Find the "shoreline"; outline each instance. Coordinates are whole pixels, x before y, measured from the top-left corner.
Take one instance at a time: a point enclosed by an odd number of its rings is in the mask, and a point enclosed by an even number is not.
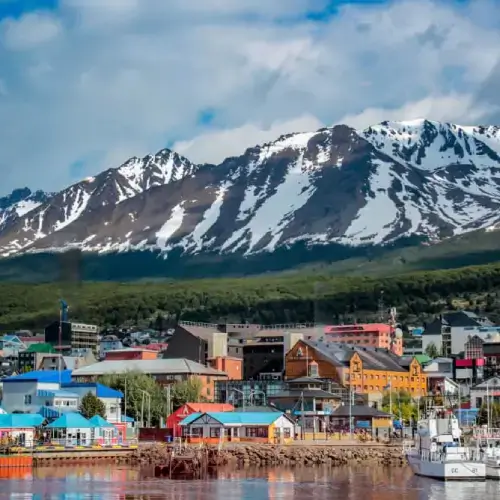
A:
[[[361,464],[403,467],[407,465],[401,445],[396,446],[379,444],[375,445],[359,444],[338,444],[323,443],[310,445],[298,444],[283,445],[261,444],[238,444],[225,446],[219,451],[215,446],[209,446],[202,448],[195,446],[186,448],[185,454],[200,457],[204,449],[209,455],[217,457],[214,467],[226,465],[251,466],[278,466],[282,465],[291,466],[328,464],[335,466]],[[163,467],[168,466],[172,458],[173,447],[159,443],[139,447],[130,457],[130,465],[158,466]],[[176,460],[182,460],[182,454]],[[188,455],[185,460],[189,460]]]

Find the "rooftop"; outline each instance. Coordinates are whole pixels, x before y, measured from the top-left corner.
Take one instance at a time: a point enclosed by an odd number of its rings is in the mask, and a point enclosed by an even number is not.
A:
[[[264,412],[216,412],[194,413],[185,418],[179,425],[188,425],[196,420],[203,415],[207,415],[217,421],[224,425],[271,425],[284,414],[281,412],[271,412],[268,411]]]
[[[307,339],[301,340],[305,345],[313,349],[336,367],[347,367],[353,355],[357,353],[362,360],[364,368],[374,370],[380,370],[398,372],[407,372],[407,370],[401,366],[399,357],[386,349],[370,347],[363,347],[356,345],[335,342],[331,342],[321,337],[317,340]]]
[[[71,370],[53,371],[47,371],[42,370],[38,371],[27,372],[19,375],[8,377],[3,380],[3,383],[12,382],[35,381],[42,383],[57,383],[61,382],[63,384],[71,382]]]
[[[40,415],[36,414],[0,414],[0,428],[6,429],[7,428],[27,428],[38,427],[44,422],[44,417]]]
[[[93,382],[86,383],[70,382],[72,383],[62,384],[62,389],[72,389],[87,388],[89,393],[93,389],[95,389],[95,395],[100,398],[123,398],[123,393],[117,390],[111,388],[102,384]]]
[[[48,343],[34,343],[29,345],[29,347],[23,352],[32,353],[54,353],[56,352],[52,345]]]
[[[84,376],[95,376],[114,373],[122,373],[135,370],[150,374],[185,374],[208,375],[215,375],[224,376],[225,373],[205,366],[193,361],[183,358],[174,358],[170,359],[136,360],[107,360],[84,367],[73,371],[73,377]]]
[[[58,418],[47,426],[47,428],[68,428],[85,429],[97,427],[96,425],[88,420],[79,413],[65,413]]]

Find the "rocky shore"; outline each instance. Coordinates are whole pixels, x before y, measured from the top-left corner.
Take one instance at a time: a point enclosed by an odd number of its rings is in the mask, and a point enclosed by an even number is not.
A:
[[[401,446],[352,446],[326,445],[296,446],[292,445],[282,446],[262,444],[260,445],[241,445],[222,449],[218,455],[218,463],[223,464],[236,464],[241,466],[296,465],[306,465],[329,464],[336,466],[354,464],[405,466],[406,462],[403,455]],[[171,449],[163,444],[153,444],[139,448],[130,459],[133,464],[142,465],[163,466],[169,463],[171,456]],[[216,452],[216,448],[211,448],[207,450],[212,457]]]

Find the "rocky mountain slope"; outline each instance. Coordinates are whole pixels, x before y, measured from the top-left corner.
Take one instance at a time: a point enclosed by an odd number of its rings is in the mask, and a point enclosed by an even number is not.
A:
[[[41,201],[26,213],[18,211],[14,217],[4,217],[0,230],[0,255],[11,256],[24,252],[57,251],[77,247],[89,252],[135,251],[148,249],[166,252],[176,247],[189,256],[209,253],[254,255],[260,252],[270,252],[301,242],[309,244],[383,245],[416,235],[431,242],[481,228],[491,228],[500,221],[500,129],[496,127],[470,127],[419,120],[410,122],[385,122],[360,131],[341,125],[316,131],[282,136],[273,142],[248,149],[240,156],[227,159],[219,165],[195,165],[168,149],[142,159],[132,158],[123,165],[82,181]]]

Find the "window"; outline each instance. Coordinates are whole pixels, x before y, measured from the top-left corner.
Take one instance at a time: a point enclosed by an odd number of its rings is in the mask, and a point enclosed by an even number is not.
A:
[[[318,365],[314,363],[313,363],[309,366],[310,370],[310,377],[318,377],[319,375]]]
[[[213,438],[219,438],[220,436],[220,430],[222,430],[218,427],[211,427],[210,430],[210,437]]]
[[[289,439],[291,436],[291,430],[290,428],[287,428],[283,429],[283,435],[285,439]]]
[[[268,428],[266,427],[249,427],[246,429],[246,433],[247,437],[262,438],[267,438],[268,436]]]
[[[24,398],[24,404],[27,404],[28,405],[32,403],[32,396],[30,395],[25,395]]]

